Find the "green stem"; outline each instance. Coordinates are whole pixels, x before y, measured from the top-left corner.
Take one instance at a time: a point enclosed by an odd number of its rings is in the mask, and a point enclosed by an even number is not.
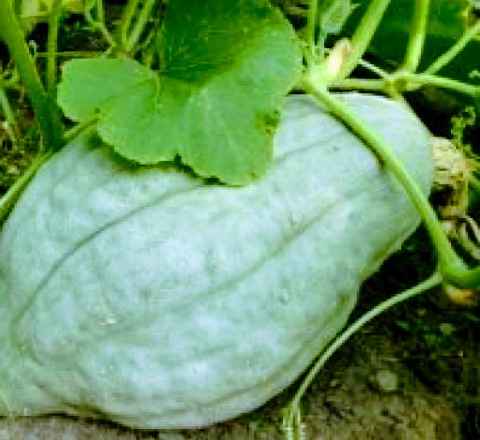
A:
[[[56,52],[56,57],[59,58],[65,58],[63,57],[72,58],[87,58],[100,57],[105,52],[95,51],[63,51],[61,52]],[[49,54],[45,52],[37,52],[36,54],[37,58],[48,58]]]
[[[307,17],[307,24],[305,34],[305,38],[307,45],[307,60],[309,64],[315,63],[316,59],[316,43],[315,34],[317,25],[318,5],[318,0],[310,0],[309,5]]]
[[[388,72],[372,63],[369,62],[363,59],[358,60],[358,65],[375,74],[380,78],[382,78],[386,80],[389,79],[390,74]],[[325,48],[325,53],[329,54],[332,52],[332,48]]]
[[[458,242],[467,253],[473,258],[480,261],[480,248],[477,243],[473,242],[470,238],[464,224],[457,233],[455,237]]]
[[[419,66],[425,42],[427,31],[428,18],[430,7],[430,0],[416,0],[414,8],[415,9],[408,43],[405,58],[401,70],[404,70],[408,72],[415,72]]]
[[[5,219],[11,210],[26,186],[38,170],[51,156],[54,153],[50,150],[37,156],[26,171],[23,174],[9,189],[0,199],[0,225]]]
[[[97,11],[98,25],[99,29],[110,46],[111,47],[115,47],[116,45],[114,39],[108,29],[106,25],[105,16],[104,11],[103,0],[97,0]]]
[[[341,347],[357,332],[368,323],[381,314],[393,307],[399,304],[423,293],[442,283],[442,277],[437,271],[433,275],[421,283],[382,302],[355,321],[335,339],[321,355],[310,370],[296,393],[289,406],[287,417],[286,425],[289,426],[294,422],[293,418],[296,412],[302,397],[320,370],[336,351]]]
[[[354,89],[368,91],[376,91],[389,93],[393,87],[399,92],[404,91],[412,91],[424,86],[431,86],[443,88],[467,95],[476,98],[480,98],[480,86],[472,85],[456,80],[428,74],[409,73],[404,71],[399,71],[383,79],[365,79],[349,78],[337,81],[331,84],[331,88],[343,90],[352,90]]]
[[[346,90],[353,90],[372,91],[385,92],[385,81],[381,79],[380,80],[376,79],[347,78],[333,83],[329,86],[333,89]]]
[[[128,0],[127,4],[124,8],[118,31],[120,43],[125,51],[128,43],[128,35],[132,21],[139,4],[140,0]]]
[[[5,129],[13,145],[17,145],[19,132],[18,125],[16,120],[15,115],[11,106],[7,95],[4,89],[0,83],[0,109],[5,117],[6,125]]]
[[[469,178],[469,183],[473,190],[479,194],[480,194],[480,179],[472,175]]]
[[[429,74],[419,74],[402,72],[398,72],[395,76],[396,81],[397,80],[409,82],[418,87],[426,85],[448,89],[460,93],[476,98],[480,98],[480,86],[477,86],[465,83],[461,81]]]
[[[111,48],[115,47],[116,43],[108,29],[105,23],[104,11],[103,4],[103,0],[97,0],[95,4],[97,17],[94,19],[91,14],[91,11],[86,2],[85,7],[84,15],[86,20],[93,28],[98,30],[102,35],[110,47]]]
[[[17,70],[12,71],[14,72],[9,72],[8,78],[3,74],[0,71],[0,87],[7,89],[19,91],[23,91],[23,88],[21,87],[19,75]],[[0,39],[2,38],[1,35],[1,31],[0,34]]]
[[[368,126],[340,99],[330,94],[325,87],[317,87],[311,83],[305,82],[305,90],[312,95],[331,112],[341,120],[373,150],[391,173],[395,176],[402,186],[419,213],[438,253],[440,271],[447,281],[460,287],[476,287],[480,285],[480,267],[470,270],[455,252],[442,227],[432,207],[416,182],[407,171],[402,163],[392,151],[384,139]]]
[[[463,218],[465,222],[464,225],[469,227],[472,234],[476,242],[480,244],[480,228],[479,226],[473,218],[467,215],[463,216]]]
[[[68,143],[78,136],[81,133],[92,126],[98,121],[98,117],[94,117],[90,119],[89,119],[74,126],[70,129],[65,132],[64,135],[64,143]]]
[[[363,59],[360,59],[358,65],[365,68],[366,69],[375,74],[379,77],[384,79],[388,79],[389,77],[389,73],[381,68]]]
[[[146,0],[146,1],[141,10],[137,20],[130,35],[129,36],[128,41],[125,47],[127,53],[133,52],[132,51],[137,44],[147,24],[156,1],[157,0]]]
[[[105,24],[105,17],[104,13],[103,0],[98,0],[96,1],[97,17],[97,21],[102,24]]]
[[[18,82],[8,80],[4,80],[4,79],[0,77],[0,87],[7,90],[12,90],[21,91],[22,88],[21,87],[18,83]]]
[[[474,25],[468,28],[460,39],[446,52],[442,55],[433,63],[426,69],[424,73],[429,74],[435,74],[451,62],[467,45],[476,35],[480,33],[480,19]]]
[[[36,115],[44,141],[49,148],[56,149],[60,148],[62,141],[62,132],[63,130],[60,117],[57,106],[44,89],[24,38],[23,32],[12,7],[12,2],[0,0],[0,36],[6,43],[12,58],[15,62],[21,78],[26,89]]]
[[[55,0],[52,7],[49,17],[48,24],[47,55],[47,92],[54,98],[57,81],[57,47],[59,24],[62,8],[62,0]]]
[[[357,27],[351,41],[352,45],[352,51],[345,63],[340,73],[339,78],[345,78],[350,75],[358,64],[369,45],[375,32],[376,31],[385,12],[390,3],[390,0],[372,0],[370,3],[368,8]]]

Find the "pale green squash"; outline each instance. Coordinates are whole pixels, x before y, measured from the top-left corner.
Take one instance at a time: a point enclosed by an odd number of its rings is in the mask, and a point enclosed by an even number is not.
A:
[[[29,415],[60,412],[98,417],[141,428],[199,427],[233,417],[259,406],[291,383],[343,326],[356,301],[359,286],[418,225],[418,217],[397,182],[380,167],[375,157],[354,135],[305,96],[289,96],[275,141],[276,159],[266,177],[246,187],[234,188],[210,184],[169,167],[135,168],[121,160],[91,135],[81,137],[62,150],[38,173],[4,227],[0,240],[0,414]],[[400,105],[380,97],[346,93],[344,99],[387,139],[427,194],[431,185],[432,169],[429,133],[414,115]]]

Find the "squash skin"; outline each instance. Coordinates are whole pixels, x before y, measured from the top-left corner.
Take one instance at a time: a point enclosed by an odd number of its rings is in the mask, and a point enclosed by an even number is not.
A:
[[[54,157],[36,176],[8,220],[0,238],[0,334],[4,342],[0,350],[0,415],[32,415],[60,412],[104,418],[137,428],[184,428],[201,427],[236,416],[259,406],[293,382],[345,323],[355,303],[359,287],[419,224],[418,216],[396,181],[379,166],[375,156],[352,134],[322,110],[307,96],[290,96],[275,138],[275,163],[266,177],[246,187],[234,188],[212,185],[167,167],[138,168],[123,162],[91,135],[80,137]],[[415,116],[396,103],[380,97],[350,93],[341,97],[385,137],[427,194],[433,181],[429,133]]]

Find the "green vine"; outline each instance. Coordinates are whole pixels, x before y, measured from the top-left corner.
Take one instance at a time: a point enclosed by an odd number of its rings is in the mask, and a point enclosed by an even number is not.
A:
[[[416,182],[411,176],[400,161],[385,142],[373,129],[369,127],[340,99],[334,96],[325,88],[306,82],[304,86],[306,91],[316,98],[320,104],[324,106],[347,125],[354,132],[374,151],[385,165],[399,181],[402,185],[421,216],[438,252],[441,271],[448,281],[460,281],[459,287],[473,287],[480,284],[480,276],[473,280],[474,286],[471,285],[471,275],[466,266],[455,252],[442,227],[432,207]]]
[[[402,69],[408,72],[415,72],[419,66],[427,33],[427,27],[430,4],[430,0],[415,0],[414,16],[412,22],[412,27],[408,43],[405,57]]]
[[[127,48],[129,37],[129,33],[133,18],[141,0],[128,0],[128,3],[124,7],[122,17],[117,30],[118,38],[123,51],[128,52]]]
[[[314,364],[302,382],[286,411],[283,422],[283,425],[287,430],[294,431],[301,425],[300,416],[300,402],[305,392],[312,382],[320,370],[336,351],[342,346],[357,332],[368,323],[378,316],[395,306],[412,298],[428,291],[442,283],[442,277],[437,271],[427,279],[413,287],[390,298],[384,301],[363,315],[343,331],[328,347],[321,355]]]
[[[310,0],[310,3],[307,15],[307,24],[305,34],[305,39],[307,47],[306,58],[310,64],[316,61],[317,54],[316,39],[315,37],[318,20],[317,13],[318,15],[318,0]]]
[[[354,33],[351,40],[352,46],[352,50],[350,55],[343,66],[338,78],[345,78],[349,76],[357,66],[362,57],[366,51],[381,21],[386,10],[390,3],[390,0],[372,0]]]
[[[335,81],[331,85],[331,89],[353,89],[367,91],[376,91],[388,94],[393,87],[396,91],[400,93],[408,91],[413,91],[425,86],[429,86],[447,89],[455,92],[460,93],[475,99],[480,97],[480,86],[468,84],[462,81],[441,77],[433,74],[421,73],[412,73],[400,70],[381,79],[372,79],[350,78]]]
[[[32,162],[26,171],[22,175],[9,189],[0,199],[0,224],[5,220],[21,194],[40,167],[52,156],[53,152],[52,150],[45,152],[40,152],[36,159]]]
[[[44,142],[47,146],[47,149],[52,149],[57,150],[62,144],[62,133],[63,129],[58,109],[55,102],[51,98],[46,91],[43,86],[21,30],[21,26],[17,19],[10,1],[0,1],[0,36],[5,42],[20,74],[20,77],[26,89],[34,110]]]
[[[352,38],[352,52],[345,62],[336,78],[330,78],[323,74],[328,59],[317,65],[309,65],[302,84],[304,90],[312,96],[336,116],[355,133],[374,151],[385,166],[400,182],[419,213],[428,231],[438,255],[440,271],[445,280],[459,287],[472,288],[480,286],[480,268],[469,269],[453,248],[433,208],[414,180],[386,143],[372,128],[367,126],[342,100],[329,93],[328,88],[337,88],[363,90],[382,92],[401,99],[401,92],[415,90],[420,87],[428,85],[449,89],[476,98],[480,98],[480,87],[428,73],[415,73],[420,61],[425,41],[430,2],[429,0],[417,0],[415,13],[412,22],[412,28],[403,65],[395,72],[388,74],[381,71],[381,79],[367,79],[345,78],[359,63],[388,5],[388,1],[372,0]],[[478,31],[476,23],[471,31],[467,31],[459,44],[458,43],[444,55],[440,64],[429,67],[430,71],[435,71],[442,67],[448,59],[452,58]]]
[[[57,80],[57,45],[59,25],[62,9],[62,0],[54,0],[49,16],[48,25],[47,54],[47,78],[46,82],[47,86],[47,91],[54,100]]]
[[[452,61],[455,57],[459,55],[464,48],[478,35],[480,34],[480,18],[475,24],[467,29],[459,40],[447,51],[442,55],[435,60],[425,71],[425,73],[433,75],[442,69]]]
[[[461,39],[456,43],[423,73],[416,73],[421,60],[426,34],[430,4],[430,0],[417,0],[409,39],[403,64],[396,72],[388,73],[361,59],[382,17],[389,2],[372,0],[352,39],[352,52],[336,76],[330,77],[324,74],[328,69],[328,59],[315,64],[310,64],[307,58],[307,69],[302,82],[303,90],[315,98],[319,104],[327,109],[347,126],[372,149],[382,163],[397,179],[418,211],[429,234],[438,256],[438,271],[427,280],[385,301],[365,314],[344,331],[321,355],[307,375],[286,411],[283,424],[286,437],[290,439],[298,438],[302,431],[302,425],[300,411],[300,401],[306,390],[325,363],[352,335],[378,315],[398,304],[424,292],[442,283],[450,284],[462,288],[478,288],[480,284],[480,266],[471,270],[455,251],[434,210],[416,182],[393,152],[385,141],[339,98],[330,93],[328,89],[346,89],[371,91],[388,94],[396,99],[403,100],[401,92],[415,90],[426,85],[448,89],[475,98],[480,98],[480,87],[435,75],[447,64],[480,32],[480,20],[465,32]],[[380,79],[347,78],[358,65],[362,65],[378,75]],[[469,184],[476,189],[480,188],[479,180],[472,175]],[[329,56],[336,52],[334,47]]]
[[[135,48],[139,41],[151,16],[152,11],[154,6],[155,6],[156,0],[146,0],[138,15],[138,18],[126,42],[125,47],[125,51],[130,54]]]
[[[315,376],[336,350],[342,346],[353,334],[381,313],[400,303],[429,290],[443,282],[462,288],[478,288],[480,284],[480,267],[471,269],[455,251],[432,206],[416,182],[382,137],[359,116],[340,98],[330,93],[331,89],[349,89],[385,93],[401,101],[403,92],[410,92],[425,86],[439,87],[474,98],[480,98],[480,86],[436,75],[449,63],[480,33],[480,20],[469,27],[458,41],[423,72],[417,72],[421,59],[427,34],[430,0],[417,0],[408,42],[403,62],[399,68],[391,73],[383,70],[362,59],[389,5],[391,0],[371,0],[352,37],[344,46],[337,45],[330,50],[327,59],[320,57],[316,39],[318,22],[319,4],[317,0],[309,0],[305,35],[305,59],[307,66],[301,85],[304,91],[314,97],[317,102],[338,118],[369,146],[389,172],[396,177],[420,215],[429,234],[438,256],[438,271],[425,281],[381,303],[347,328],[323,353],[310,371],[293,399],[285,419],[285,427],[301,426],[299,407],[300,399]],[[0,200],[0,222],[6,217],[20,194],[37,170],[63,143],[94,123],[94,119],[85,121],[64,136],[60,115],[53,98],[57,82],[58,57],[63,55],[57,52],[58,27],[61,15],[61,0],[55,0],[49,17],[49,31],[47,45],[46,90],[42,83],[10,1],[0,0],[0,36],[7,45],[34,109],[46,147],[33,162],[27,171]],[[140,40],[145,33],[157,0],[128,0],[115,35],[111,34],[106,25],[103,0],[95,0],[85,4],[85,19],[99,31],[111,47],[130,55],[135,54]],[[0,107],[14,130],[15,122],[7,97],[0,81]],[[374,79],[350,78],[351,73],[360,65],[364,66],[379,77]],[[472,175],[469,184],[480,192],[480,180]],[[328,64],[338,55],[338,69],[330,69]]]
[[[86,20],[90,25],[94,29],[98,30],[108,44],[110,48],[116,47],[116,42],[107,27],[105,20],[104,8],[103,4],[103,0],[96,0],[93,4],[90,2],[85,2],[84,16]],[[95,10],[96,17],[94,18],[92,14],[92,10]]]

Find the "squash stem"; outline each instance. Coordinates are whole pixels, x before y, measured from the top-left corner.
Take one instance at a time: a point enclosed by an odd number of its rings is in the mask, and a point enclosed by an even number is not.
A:
[[[480,286],[480,267],[470,270],[454,250],[441,225],[434,210],[416,182],[411,176],[397,157],[391,150],[385,140],[369,127],[343,102],[329,93],[326,87],[317,87],[306,79],[305,84],[305,90],[313,96],[364,141],[377,155],[387,168],[399,181],[419,213],[437,251],[439,262],[439,270],[447,281],[458,286],[467,288]]]
[[[402,292],[382,302],[356,320],[337,337],[320,356],[311,368],[297,391],[289,406],[286,416],[285,425],[290,427],[294,422],[294,417],[297,412],[299,404],[305,392],[317,375],[320,370],[336,351],[342,346],[357,332],[368,323],[381,314],[393,307],[399,304],[423,293],[441,284],[443,280],[441,276],[437,271],[427,279],[413,287]]]

